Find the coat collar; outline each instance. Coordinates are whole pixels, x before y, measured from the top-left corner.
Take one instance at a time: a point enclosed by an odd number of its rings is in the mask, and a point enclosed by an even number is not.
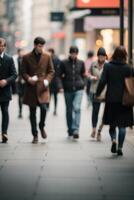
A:
[[[73,60],[69,55],[68,59],[72,64],[73,62],[75,63],[79,60],[77,58]]]
[[[123,65],[127,64],[125,63],[120,60],[114,60],[110,61],[110,63],[122,65]]]
[[[44,54],[42,52],[41,57],[39,63],[37,63],[35,58],[35,54],[34,49],[30,54],[31,60],[35,66],[39,67],[42,63],[43,61],[44,63]]]

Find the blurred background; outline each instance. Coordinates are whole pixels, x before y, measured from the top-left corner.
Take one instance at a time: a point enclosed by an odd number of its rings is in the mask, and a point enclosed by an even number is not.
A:
[[[134,42],[133,38],[134,26],[134,11],[133,13],[134,5],[134,1],[130,0],[60,0],[0,0],[0,37],[4,37],[7,41],[8,45],[7,50],[11,55],[15,54],[17,48],[23,48],[27,51],[31,50],[32,46],[33,40],[36,36],[43,36],[47,42],[46,47],[48,48],[53,47],[58,55],[63,59],[68,53],[68,49],[70,45],[76,45],[80,48],[80,52],[79,57],[86,60],[86,53],[88,50],[92,50],[96,52],[99,47],[103,46],[106,50],[109,56],[112,54],[113,50],[116,46],[120,44],[125,45],[128,51],[129,55],[129,59],[134,59]]]

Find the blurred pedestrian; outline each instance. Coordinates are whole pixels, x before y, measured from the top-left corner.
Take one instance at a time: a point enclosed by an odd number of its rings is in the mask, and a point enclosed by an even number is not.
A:
[[[117,155],[122,156],[123,154],[122,150],[125,137],[126,133],[126,127],[131,127],[134,125],[133,112],[133,108],[130,106],[126,106],[122,104],[124,90],[125,88],[125,78],[127,77],[134,76],[134,68],[130,67],[127,63],[127,53],[125,47],[121,46],[120,46],[115,49],[110,62],[105,64],[103,72],[101,76],[96,95],[98,96],[106,85],[107,85],[106,98],[106,102],[105,106],[103,119],[103,123],[110,126],[109,131],[112,143],[111,150],[112,153],[117,153]],[[118,128],[118,142],[117,144],[116,133],[116,128]],[[118,143],[118,148],[117,146]]]
[[[90,73],[91,64],[93,63],[94,59],[94,52],[92,51],[88,51],[87,56],[87,60],[85,62],[86,72],[87,74]],[[91,100],[90,95],[91,97],[90,92],[91,81],[88,77],[86,80],[86,92],[88,105],[89,107]]]
[[[53,114],[56,115],[57,115],[57,109],[58,95],[58,90],[56,78],[58,70],[60,64],[60,60],[59,59],[55,54],[55,50],[53,48],[49,48],[48,50],[50,53],[52,57],[53,64],[55,72],[55,74],[50,84],[50,93],[51,97],[53,94],[54,100],[54,110]]]
[[[15,68],[14,62],[12,57],[5,53],[6,46],[6,42],[5,39],[1,38],[0,39],[0,105],[2,113],[2,125],[1,129],[2,133],[2,143],[6,143],[8,140],[7,132],[9,123],[9,112],[8,110],[9,106],[9,102],[11,99],[11,91],[12,83],[15,82],[16,77],[17,79],[17,74]]]
[[[39,127],[41,134],[42,138],[47,138],[47,135],[45,129],[44,129],[47,110],[50,99],[49,84],[53,77],[54,71],[52,62],[51,58],[48,54],[44,52],[44,48],[45,42],[44,38],[40,37],[36,37],[34,40],[34,47],[33,51],[23,56],[22,63],[22,73],[23,77],[26,82],[26,85],[24,97],[24,104],[28,105],[29,106],[30,114],[30,119],[31,127],[33,138],[32,143],[36,144],[37,142],[38,144],[38,132],[37,127],[36,114],[37,106],[41,107],[40,108],[40,120]]]
[[[104,65],[106,61],[107,55],[105,49],[102,47],[101,46],[98,50],[97,55],[97,61],[93,62],[91,65],[89,77],[90,81],[91,81],[90,92],[91,97],[92,101],[92,130],[91,137],[94,138],[95,138],[96,134],[97,129],[96,131],[98,121],[98,117],[101,103],[101,101],[95,98],[97,87],[97,86],[99,82],[100,77],[103,70]],[[100,141],[101,139],[101,134],[102,124],[101,124],[98,130],[97,135],[97,140]]]
[[[68,129],[68,136],[72,136],[76,139],[80,138],[79,137],[80,118],[81,112],[81,103],[83,94],[84,84],[85,67],[84,62],[78,59],[78,53],[79,51],[77,47],[75,46],[71,46],[69,52],[70,54],[68,58],[62,61],[61,62],[58,74],[58,86],[61,92],[65,91],[64,92],[65,101],[66,107],[66,117]]]
[[[22,76],[21,71],[22,58],[24,54],[24,50],[20,48],[17,50],[17,56],[16,60],[17,58],[16,62],[17,60],[17,64],[16,68],[17,66],[18,75],[17,82],[16,80],[17,88],[18,99],[19,111],[18,118],[22,118],[22,112],[23,102],[24,94],[25,86],[25,82]]]

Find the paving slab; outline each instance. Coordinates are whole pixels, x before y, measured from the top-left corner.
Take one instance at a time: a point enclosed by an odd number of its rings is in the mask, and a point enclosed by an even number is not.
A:
[[[133,181],[134,177],[134,133],[128,129],[128,133],[126,139],[123,150],[124,152],[124,156],[120,157],[111,154],[110,150],[111,144],[107,126],[103,128],[102,137],[102,141],[98,142],[94,139],[90,138],[91,128],[91,106],[87,110],[86,97],[83,98],[82,107],[82,112],[80,128],[80,140],[69,139],[67,136],[65,114],[65,108],[63,95],[59,94],[58,111],[58,115],[53,117],[53,105],[50,105],[50,109],[48,113],[46,124],[46,130],[48,134],[48,139],[46,140],[42,139],[39,132],[39,143],[35,145],[31,143],[32,137],[30,130],[28,109],[24,105],[23,115],[23,119],[18,119],[17,114],[18,110],[17,106],[17,97],[14,96],[10,106],[9,142],[6,144],[0,144],[0,200],[81,200],[129,200],[134,199]],[[37,112],[37,119],[39,123],[39,109]],[[99,120],[101,120],[101,113],[99,116]]]

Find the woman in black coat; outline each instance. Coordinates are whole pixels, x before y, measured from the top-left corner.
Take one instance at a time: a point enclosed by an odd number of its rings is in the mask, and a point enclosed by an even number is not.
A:
[[[110,126],[109,132],[111,137],[112,142],[111,151],[112,153],[116,153],[119,155],[123,155],[122,149],[126,133],[126,127],[131,127],[134,125],[133,112],[133,108],[130,106],[124,106],[122,103],[123,96],[125,85],[125,78],[127,77],[134,76],[134,69],[130,67],[127,63],[127,53],[124,47],[122,46],[118,46],[115,50],[112,56],[111,62],[105,64],[103,72],[98,86],[96,96],[100,95],[105,85],[107,85],[106,98],[106,102],[105,106],[103,119],[103,123]],[[118,144],[118,151],[117,149],[116,134],[116,130],[117,126],[119,131]]]

